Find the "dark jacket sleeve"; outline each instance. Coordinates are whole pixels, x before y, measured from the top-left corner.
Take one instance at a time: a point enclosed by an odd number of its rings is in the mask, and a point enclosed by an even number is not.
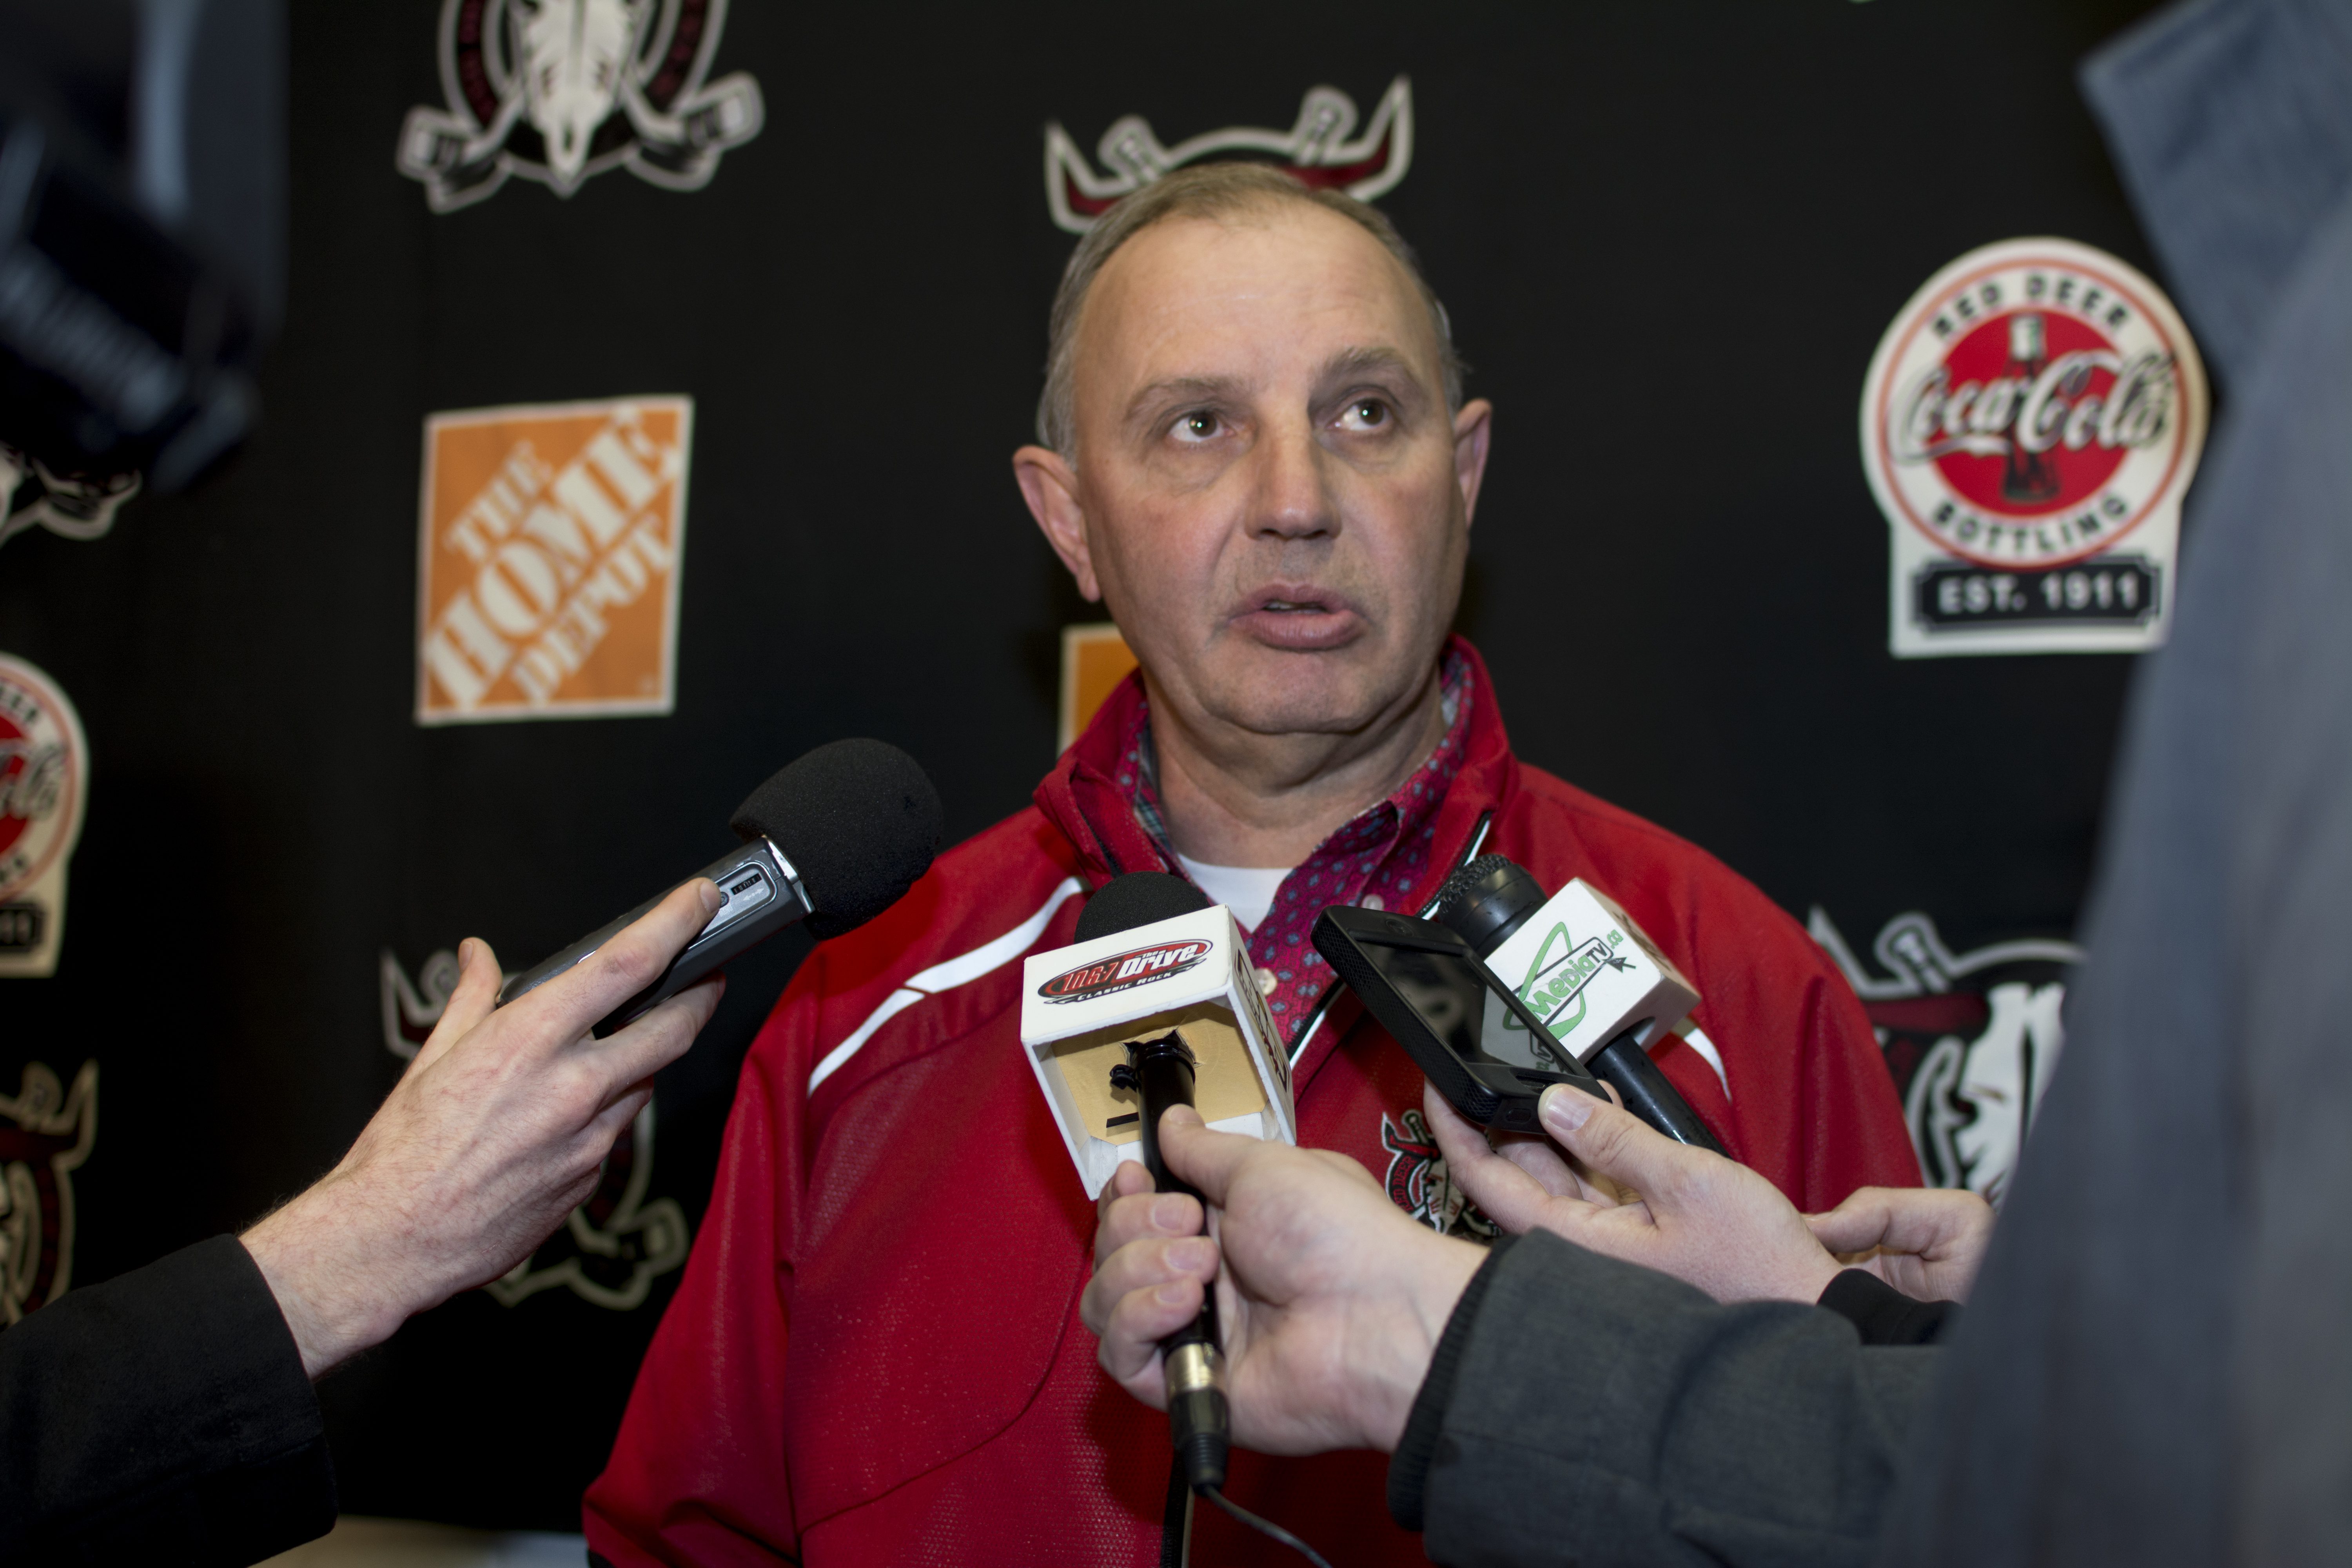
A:
[[[1940,1352],[1927,1347],[1864,1347],[1848,1319],[1817,1307],[1775,1302],[1727,1307],[1665,1276],[1591,1254],[1545,1232],[1533,1232],[1485,1265],[1449,1324],[1397,1454],[1400,1470],[1426,1456],[1422,1478],[1391,1472],[1391,1499],[1402,1523],[1421,1525],[1431,1559],[1444,1564],[1731,1565],[1735,1568],[1831,1568],[1869,1561],[1911,1418],[1925,1398]]]
[[[249,1563],[327,1532],[336,1519],[335,1489],[320,1408],[288,1326],[257,1265],[236,1239],[221,1236],[128,1274],[60,1297],[0,1333],[0,1563]]]

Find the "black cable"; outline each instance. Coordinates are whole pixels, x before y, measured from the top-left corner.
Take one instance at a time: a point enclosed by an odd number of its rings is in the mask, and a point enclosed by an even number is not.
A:
[[[1297,1552],[1318,1568],[1330,1568],[1330,1564],[1318,1553],[1298,1538],[1281,1527],[1251,1512],[1227,1499],[1217,1487],[1199,1488],[1199,1495],[1205,1496],[1231,1516]]]

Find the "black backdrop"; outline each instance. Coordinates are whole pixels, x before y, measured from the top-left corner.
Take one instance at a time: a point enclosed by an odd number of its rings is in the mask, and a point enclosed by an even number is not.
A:
[[[135,502],[102,541],[24,534],[0,552],[0,647],[43,665],[79,705],[96,762],[59,971],[0,988],[0,1091],[26,1060],[102,1064],[101,1130],[76,1184],[81,1283],[247,1220],[331,1164],[399,1072],[379,1021],[379,952],[407,971],[472,932],[524,963],[724,847],[728,811],[770,769],[821,739],[868,732],[906,745],[933,772],[958,837],[1017,808],[1052,757],[1057,628],[1089,618],[1025,519],[1005,462],[1031,428],[1046,304],[1071,238],[1052,225],[1040,180],[1043,125],[1059,119],[1086,150],[1121,114],[1144,113],[1167,142],[1230,123],[1287,127],[1307,88],[1328,81],[1369,110],[1396,73],[1411,73],[1418,145],[1386,207],[1422,251],[1498,424],[1462,623],[1488,655],[1520,754],[1706,844],[1800,917],[1819,905],[1857,945],[1903,910],[1930,911],[1955,949],[2073,929],[2130,660],[2109,656],[1892,661],[1885,650],[1885,533],[1856,456],[1855,403],[1878,334],[1928,273],[1986,241],[2056,233],[2154,268],[2071,81],[2075,60],[2139,8],[2128,0],[1801,0],[1549,9],[1510,6],[790,8],[744,0],[727,17],[713,72],[750,71],[764,89],[766,127],[692,194],[607,172],[566,199],[518,179],[478,205],[438,216],[392,160],[404,114],[441,99],[431,0],[394,5],[298,5],[292,17],[290,302],[257,439],[192,494]],[[420,422],[434,410],[671,392],[697,400],[673,715],[424,729],[413,724]],[[602,1455],[674,1273],[625,1312],[553,1289],[510,1308],[462,1297],[324,1384],[347,1510],[567,1530]],[[662,1081],[653,1185],[698,1222],[737,1060],[805,944],[795,938],[742,965],[703,1045]]]

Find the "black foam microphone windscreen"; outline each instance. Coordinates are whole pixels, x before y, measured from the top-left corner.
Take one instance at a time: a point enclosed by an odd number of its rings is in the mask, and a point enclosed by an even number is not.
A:
[[[929,867],[943,830],[943,812],[938,794],[920,766],[902,750],[875,739],[847,739],[814,748],[771,777],[749,796],[730,819],[730,826],[743,838],[767,837],[780,847],[797,871],[814,909],[805,923],[813,935],[824,940],[856,928],[890,907]]]
[[[1117,877],[1092,894],[1077,920],[1073,942],[1081,942],[1212,907],[1205,894],[1183,879],[1166,872],[1134,872]]]
[[[888,908],[930,867],[941,834],[943,815],[937,793],[915,760],[887,743],[861,738],[815,747],[768,779],[740,806],[730,824],[746,843],[699,872],[716,884],[722,902],[703,930],[653,983],[595,1026],[599,1037],[618,1028],[791,924],[801,921],[821,941],[854,930]],[[499,996],[504,1005],[574,966],[661,900],[657,896],[508,981]]]

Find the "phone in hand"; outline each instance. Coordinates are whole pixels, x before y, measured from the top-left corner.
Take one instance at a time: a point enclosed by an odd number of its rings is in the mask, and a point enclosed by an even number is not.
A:
[[[1545,1089],[1560,1083],[1605,1100],[1609,1098],[1597,1079],[1558,1044],[1545,1026],[1457,933],[1433,922],[1347,906],[1331,906],[1319,914],[1312,933],[1313,944],[1456,1110],[1475,1123],[1506,1131],[1540,1132],[1536,1105]]]

